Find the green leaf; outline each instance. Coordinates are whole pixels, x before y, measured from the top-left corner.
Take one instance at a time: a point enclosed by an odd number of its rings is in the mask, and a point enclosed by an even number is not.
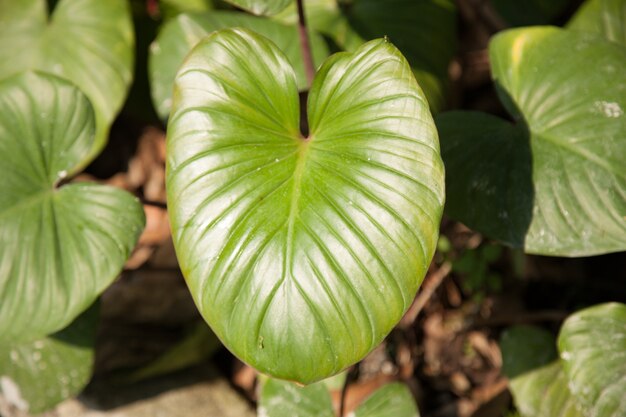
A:
[[[573,0],[519,0],[515,1],[507,0],[491,0],[491,3],[496,11],[505,21],[514,26],[525,26],[546,24],[550,23],[564,13],[571,4]]]
[[[178,15],[184,13],[196,13],[205,12],[213,9],[213,2],[210,0],[160,0],[159,5],[160,11],[166,21],[176,17]]]
[[[93,306],[80,316],[68,327],[57,333],[39,340],[10,346],[0,346],[0,391],[8,402],[20,409],[34,413],[39,413],[80,392],[91,378],[98,313],[98,306]]]
[[[97,124],[97,135],[85,164],[103,148],[107,140],[109,126],[122,105],[132,78],[134,43],[131,16],[128,3],[124,0],[59,0],[52,15],[48,16],[46,0],[0,0],[0,80],[21,71],[35,69],[53,73],[74,83],[87,95],[95,108]]]
[[[317,73],[307,101],[310,135],[305,139],[299,131],[299,103],[294,71],[275,44],[249,31],[236,29],[217,32],[204,39],[187,58],[177,75],[173,111],[168,128],[168,203],[177,256],[193,296],[203,316],[230,351],[263,372],[279,378],[308,383],[333,375],[364,357],[387,335],[410,305],[430,263],[436,245],[443,200],[443,172],[436,131],[425,100],[404,58],[393,45],[382,40],[370,41],[355,52],[332,55]]]
[[[556,358],[554,335],[535,326],[515,326],[507,330],[503,335],[500,343],[503,359],[503,370],[510,380],[510,387],[517,407],[522,417],[584,417],[578,410],[578,405],[575,399],[569,392],[566,378],[560,363],[552,360]]]
[[[626,159],[626,78],[616,75],[626,73],[626,51],[614,44],[581,33],[549,27],[508,30],[496,36],[490,44],[492,71],[503,102],[516,121],[514,125],[492,116],[475,113],[453,113],[441,115],[437,120],[442,140],[442,152],[447,168],[448,210],[450,216],[487,235],[531,253],[565,256],[583,256],[624,250],[626,246],[626,175],[624,169]]]
[[[118,274],[136,242],[144,224],[144,214],[141,206],[133,196],[116,188],[85,183],[79,183],[58,187],[59,182],[76,171],[92,148],[95,131],[95,118],[88,100],[76,87],[55,76],[39,73],[25,73],[0,81],[0,155],[7,155],[0,167],[0,303],[0,344],[30,341],[43,337],[66,326],[81,312],[87,308]]]
[[[620,44],[626,47],[626,1],[622,0],[587,0],[570,21],[567,26],[571,29],[600,34],[607,39]]]
[[[259,417],[291,417],[295,416],[304,417],[334,417],[331,399],[327,388],[325,384],[321,382],[303,387],[299,387],[290,382],[269,378],[263,385],[260,396],[258,410],[257,410]]]
[[[340,8],[335,0],[306,0],[305,6],[308,22],[316,30],[329,36],[343,49],[353,51],[366,40],[387,36],[406,57],[413,69],[419,85],[424,91],[433,112],[444,108],[448,81],[448,66],[456,50],[456,10],[453,0],[356,0],[341,2]],[[278,17],[282,20],[289,22],[296,22],[295,7],[291,7]]]
[[[176,73],[184,58],[189,52],[200,40],[216,30],[234,27],[243,27],[254,31],[272,40],[286,55],[289,61],[295,69],[299,88],[303,90],[307,89],[307,83],[297,30],[296,26],[288,26],[266,19],[235,12],[213,12],[199,15],[184,14],[179,16],[165,25],[152,45],[150,50],[149,73],[151,79],[152,95],[158,113],[161,118],[166,119],[169,114],[171,107],[172,90]],[[311,33],[311,39],[312,50],[315,62],[320,63],[328,56],[328,50],[321,36]]]
[[[272,15],[276,14],[280,12],[288,6],[293,0],[225,0],[225,1],[252,13],[258,15]]]
[[[618,303],[607,303],[582,310],[570,316],[563,325],[558,340],[558,345],[563,365],[569,381],[572,393],[585,408],[587,415],[602,417],[626,416],[626,363],[624,359],[626,352],[626,305]]]
[[[354,414],[355,417],[386,417],[390,416],[397,417],[419,417],[419,413],[412,395],[406,385],[399,383],[392,383],[386,385],[379,389],[362,403],[358,408]]]

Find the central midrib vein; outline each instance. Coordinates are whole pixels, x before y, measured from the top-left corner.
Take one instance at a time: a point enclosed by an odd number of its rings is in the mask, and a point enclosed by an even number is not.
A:
[[[303,175],[310,143],[307,141],[302,140],[299,144],[299,149],[296,156],[297,159],[293,179],[293,186],[290,201],[290,205],[287,223],[287,232],[286,247],[283,268],[283,281],[288,274],[290,276],[293,252],[293,239],[295,223],[298,217],[298,209],[301,192],[302,175]]]

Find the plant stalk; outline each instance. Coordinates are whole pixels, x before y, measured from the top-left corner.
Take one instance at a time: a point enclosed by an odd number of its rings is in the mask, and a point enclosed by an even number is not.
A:
[[[298,20],[298,28],[305,73],[307,80],[307,84],[310,88],[315,74],[315,70],[307,27],[304,9],[303,0],[297,0]]]

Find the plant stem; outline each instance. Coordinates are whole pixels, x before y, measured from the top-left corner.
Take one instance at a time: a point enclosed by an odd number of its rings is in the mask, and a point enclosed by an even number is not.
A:
[[[307,79],[307,83],[310,88],[315,74],[315,71],[308,33],[304,11],[303,0],[297,0],[298,18],[298,27],[300,42],[305,72]]]

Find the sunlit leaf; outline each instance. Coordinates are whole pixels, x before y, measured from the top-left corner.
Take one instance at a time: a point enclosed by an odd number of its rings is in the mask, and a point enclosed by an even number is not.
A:
[[[622,0],[587,0],[577,12],[568,24],[568,28],[576,30],[600,34],[609,40],[620,44],[626,47],[626,1]]]
[[[250,12],[257,15],[273,15],[278,13],[295,0],[225,0],[225,1]]]
[[[309,385],[305,387],[299,387],[290,382],[269,378],[263,385],[260,395],[258,410],[259,417],[291,417],[295,416],[304,417],[334,417],[331,399],[326,385],[322,382]]]
[[[429,265],[435,248],[443,201],[443,172],[436,131],[426,102],[405,59],[393,45],[383,40],[369,42],[353,53],[334,54],[319,70],[308,97],[308,138],[299,133],[300,113],[295,74],[283,53],[272,42],[247,30],[218,31],[201,42],[186,59],[176,78],[173,111],[168,127],[168,206],[179,263],[199,309],[218,336],[236,355],[265,373],[285,379],[308,383],[330,376],[361,359],[383,339],[409,307]]]
[[[185,57],[198,42],[213,31],[233,27],[243,27],[254,31],[272,40],[285,54],[296,72],[298,87],[302,90],[308,89],[304,68],[297,28],[262,18],[234,12],[212,12],[198,15],[184,14],[179,16],[164,26],[152,46],[150,51],[149,72],[153,99],[159,115],[164,119],[168,117],[171,107],[172,91],[176,74]],[[311,34],[311,41],[313,56],[316,63],[320,64],[328,55],[328,50],[322,38],[318,35]]]

